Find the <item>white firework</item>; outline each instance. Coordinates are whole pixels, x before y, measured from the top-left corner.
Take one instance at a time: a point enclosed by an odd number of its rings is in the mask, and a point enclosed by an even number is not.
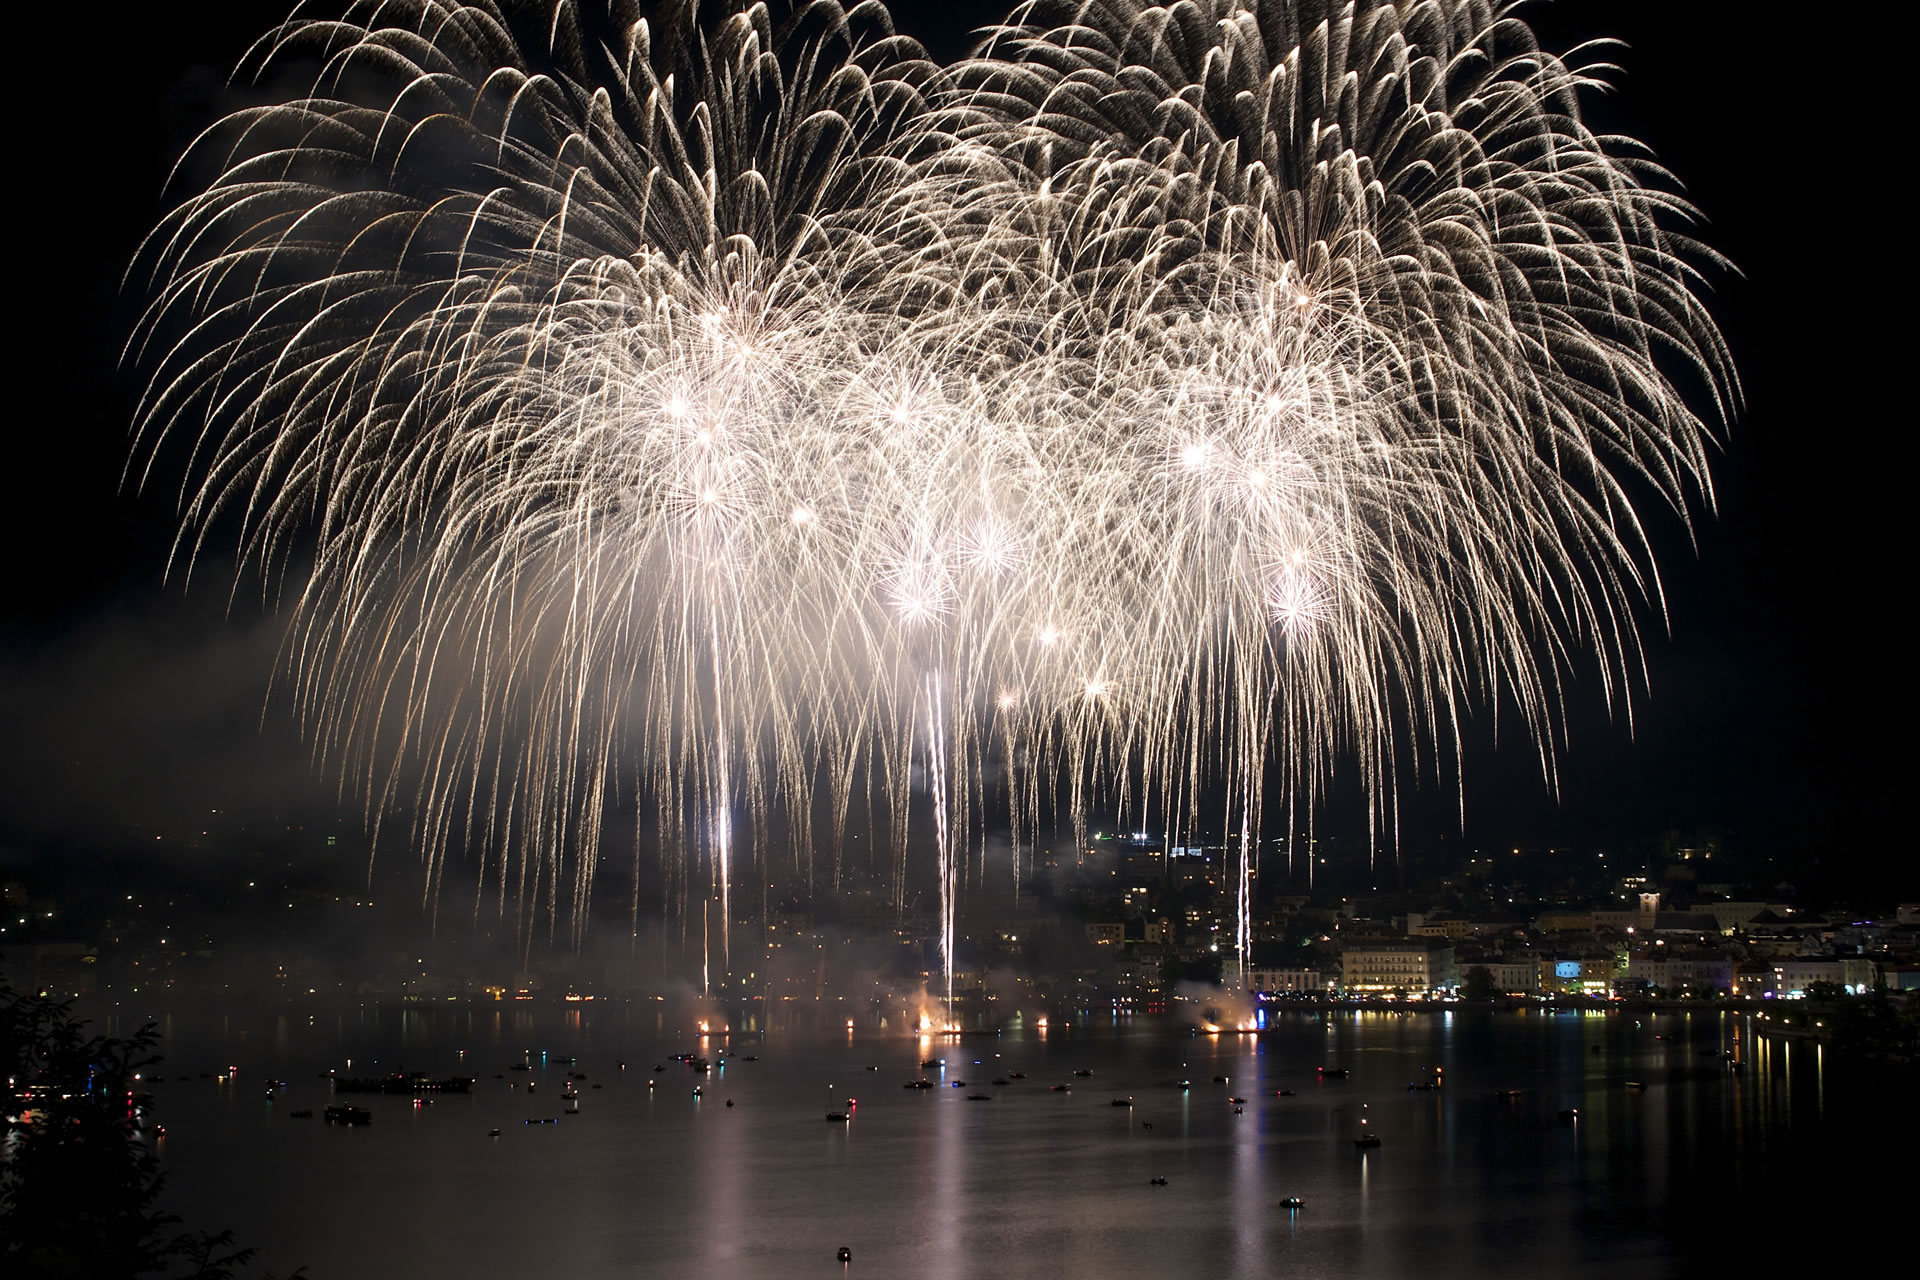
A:
[[[958,65],[937,66],[873,4],[801,6],[788,19],[715,1],[668,16],[392,0],[282,25],[249,58],[255,70],[305,58],[321,69],[309,95],[235,114],[197,144],[218,172],[156,230],[143,256],[155,299],[135,345],[152,373],[144,440],[195,439],[182,535],[188,555],[230,509],[255,560],[300,568],[289,660],[312,731],[380,816],[404,808],[433,886],[449,849],[482,848],[497,893],[581,925],[600,840],[624,778],[654,801],[679,891],[704,868],[729,920],[741,813],[760,867],[776,812],[807,862],[817,796],[839,829],[862,790],[886,804],[901,887],[916,760],[933,794],[945,947],[989,756],[1009,765],[1015,844],[1052,810],[1075,824],[1096,794],[1191,828],[1222,795],[1242,844],[1240,957],[1252,836],[1273,785],[1309,813],[1337,763],[1360,769],[1382,828],[1405,765],[1456,757],[1461,709],[1511,696],[1550,776],[1561,680],[1581,660],[1619,697],[1639,664],[1635,618],[1660,599],[1637,505],[1711,502],[1707,453],[1738,392],[1696,273],[1719,260],[1687,234],[1696,215],[1649,157],[1582,124],[1579,101],[1605,71],[1544,53],[1513,9],[1474,1],[1028,4]]]

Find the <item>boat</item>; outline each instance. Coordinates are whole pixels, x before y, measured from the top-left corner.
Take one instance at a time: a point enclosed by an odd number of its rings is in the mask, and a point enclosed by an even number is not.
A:
[[[474,1082],[472,1077],[453,1077],[435,1078],[419,1073],[395,1073],[384,1077],[338,1078],[334,1079],[334,1090],[338,1093],[376,1093],[400,1096],[412,1096],[424,1093],[469,1093]]]
[[[1368,1128],[1367,1104],[1363,1104],[1360,1122],[1360,1132],[1353,1140],[1355,1147],[1359,1149],[1369,1149],[1378,1148],[1381,1144],[1380,1136]]]
[[[838,1251],[837,1256],[837,1260],[846,1263],[850,1262],[852,1256],[850,1248],[846,1247],[841,1247]]]
[[[1279,1207],[1290,1210],[1298,1210],[1304,1208],[1304,1201],[1297,1197],[1291,1197],[1281,1201]]]
[[[1296,1096],[1294,1091],[1287,1089],[1282,1089],[1277,1091],[1276,1096],[1283,1097],[1289,1097]]]
[[[957,1088],[966,1088],[967,1082],[963,1080],[954,1080],[950,1082],[950,1087]]]
[[[1065,1084],[1057,1084],[1050,1087],[1050,1091],[1059,1092],[1069,1092],[1071,1089],[1071,1085]]]
[[[1237,1106],[1244,1106],[1247,1100],[1243,1097],[1234,1096],[1229,1098],[1230,1103]]]
[[[700,1086],[695,1086],[692,1090],[692,1096],[697,1097],[703,1097],[703,1088]]]
[[[1625,1082],[1625,1086],[1628,1090],[1635,1091],[1644,1091],[1647,1087],[1646,1082],[1635,1080],[1630,1080]]]
[[[922,1069],[936,1069],[944,1066],[944,1060],[940,1059],[928,1059],[923,1061],[919,1064]]]
[[[1569,1108],[1561,1110],[1557,1113],[1557,1117],[1562,1123],[1571,1124],[1577,1122],[1580,1114],[1578,1108]]]
[[[1011,1081],[1007,1078],[996,1078],[990,1083],[994,1086],[999,1087],[1008,1087]]]
[[[1018,1080],[1027,1078],[1025,1073],[1016,1071],[1014,1072],[1009,1072],[1007,1076],[1008,1080]]]
[[[1346,1079],[1351,1071],[1347,1068],[1323,1067],[1318,1068],[1318,1073],[1321,1077],[1329,1079]]]
[[[290,1118],[297,1119],[309,1119],[313,1117],[313,1112],[309,1109],[301,1109],[289,1112]]]
[[[1217,1075],[1211,1078],[1213,1083],[1230,1083],[1230,1077],[1225,1075]]]
[[[493,1128],[489,1130],[487,1137],[491,1138],[499,1138],[502,1131],[498,1128]]]
[[[1111,1100],[1110,1105],[1116,1107],[1126,1107],[1130,1108],[1133,1104],[1133,1100],[1129,1097],[1118,1097]]]
[[[1164,1176],[1156,1176],[1150,1179],[1150,1185],[1155,1186],[1164,1186],[1168,1185],[1168,1179]]]
[[[988,1101],[992,1100],[992,1096],[987,1094],[980,1094],[976,1093],[966,1095],[966,1100],[971,1101]]]
[[[1090,1069],[1078,1069],[1073,1074],[1077,1077],[1084,1077],[1089,1078],[1093,1076],[1094,1072]]]
[[[329,1105],[325,1110],[325,1119],[327,1123],[351,1126],[363,1126],[371,1124],[372,1117],[370,1112],[360,1108],[343,1104]]]
[[[916,1080],[905,1083],[903,1087],[907,1089],[920,1090],[932,1089],[934,1086],[931,1081],[921,1078]]]
[[[830,1112],[825,1115],[825,1121],[832,1123],[844,1123],[850,1121],[850,1114],[846,1112]]]

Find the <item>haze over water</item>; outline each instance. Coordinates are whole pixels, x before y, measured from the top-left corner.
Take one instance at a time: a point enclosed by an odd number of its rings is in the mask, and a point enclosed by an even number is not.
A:
[[[1741,1016],[1553,1013],[1284,1014],[1261,1036],[1193,1036],[1171,1020],[1106,1021],[956,1039],[781,1033],[700,1038],[637,1006],[580,1011],[363,1011],[341,1017],[169,1018],[156,1094],[168,1207],[196,1225],[229,1226],[279,1272],[305,1263],[310,1277],[719,1275],[728,1277],[1477,1276],[1656,1276],[1765,1255],[1807,1235],[1807,1217],[1773,1213],[1792,1179],[1826,1179],[1890,1137],[1904,1107],[1875,1120],[1873,1090],[1835,1086],[1827,1052],[1814,1043],[1756,1040]],[[326,1126],[327,1067],[360,1076],[403,1069],[478,1077],[473,1091],[417,1108],[406,1097],[348,1096],[375,1116],[366,1129]],[[671,1054],[735,1055],[703,1078]],[[578,1116],[562,1114],[567,1071],[580,1071]],[[1355,1149],[1363,1102],[1380,1149]],[[1444,1089],[1409,1090],[1439,1066]],[[1349,1079],[1322,1079],[1320,1066],[1349,1067]],[[857,1097],[850,1124],[825,1121]],[[198,1076],[238,1066],[235,1083]],[[903,1089],[923,1073],[940,1088]],[[266,1080],[288,1081],[269,1103]]]

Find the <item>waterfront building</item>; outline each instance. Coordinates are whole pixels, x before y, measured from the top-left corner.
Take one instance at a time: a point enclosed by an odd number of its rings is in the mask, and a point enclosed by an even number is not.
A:
[[[1388,939],[1355,940],[1342,948],[1342,990],[1351,993],[1370,993],[1402,991],[1412,994],[1452,988],[1459,984],[1452,943],[1438,939]]]
[[[1310,969],[1253,968],[1248,970],[1248,989],[1255,994],[1315,994],[1324,992],[1326,985],[1319,971]]]
[[[1719,953],[1675,953],[1666,948],[1634,954],[1629,960],[1627,975],[1628,979],[1670,993],[1687,992],[1730,991],[1734,984],[1733,963],[1727,955]]]

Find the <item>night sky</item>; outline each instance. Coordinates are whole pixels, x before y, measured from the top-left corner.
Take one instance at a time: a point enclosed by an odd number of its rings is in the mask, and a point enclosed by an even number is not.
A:
[[[1514,734],[1495,747],[1483,715],[1468,754],[1466,844],[1644,844],[1666,831],[1718,834],[1728,845],[1815,880],[1911,894],[1910,858],[1895,838],[1909,700],[1898,602],[1908,589],[1895,503],[1906,356],[1890,351],[1909,285],[1894,248],[1907,223],[1887,80],[1895,53],[1872,29],[1763,18],[1750,6],[1564,0],[1527,9],[1550,48],[1607,33],[1627,40],[1619,93],[1594,109],[1605,124],[1646,140],[1711,220],[1703,235],[1744,273],[1716,278],[1711,304],[1731,343],[1748,399],[1717,466],[1718,512],[1697,520],[1694,543],[1676,517],[1650,511],[1671,621],[1642,617],[1651,674],[1631,727],[1604,712],[1590,668],[1573,691],[1558,799],[1542,786],[1532,751]],[[5,544],[12,549],[0,631],[1,851],[86,850],[211,807],[318,817],[334,811],[332,784],[310,768],[283,701],[268,700],[276,634],[256,581],[233,587],[230,563],[206,561],[191,587],[166,577],[179,472],[159,475],[140,493],[123,476],[136,383],[117,363],[142,293],[120,283],[139,238],[163,211],[166,170],[192,136],[234,102],[222,87],[230,67],[282,8],[270,4],[125,6],[111,22],[91,7],[33,6],[17,27],[15,116],[13,389]],[[1461,840],[1452,790],[1429,785],[1408,803],[1408,845]],[[899,26],[948,50],[994,7],[936,5],[937,23],[900,3]]]

